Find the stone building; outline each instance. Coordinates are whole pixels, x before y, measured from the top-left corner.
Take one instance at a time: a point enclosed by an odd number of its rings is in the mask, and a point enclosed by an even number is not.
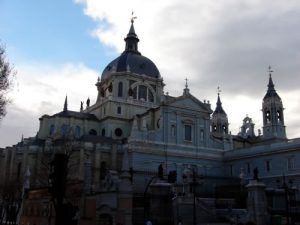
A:
[[[26,189],[27,194],[23,196],[20,219],[25,224],[42,224],[53,223],[55,217],[51,212],[51,197],[47,194],[49,170],[49,164],[57,152],[69,154],[67,191],[65,201],[78,207],[78,224],[143,224],[148,220],[152,220],[159,224],[168,224],[186,220],[189,209],[182,206],[192,204],[191,197],[197,195],[195,219],[199,220],[217,214],[217,207],[212,202],[218,198],[227,199],[226,204],[231,203],[228,187],[245,185],[253,178],[252,170],[258,168],[260,180],[264,182],[269,190],[277,190],[278,179],[282,183],[282,174],[288,180],[292,180],[294,191],[298,190],[300,183],[300,139],[287,139],[285,129],[283,103],[276,90],[270,73],[267,92],[263,99],[262,107],[263,117],[263,133],[255,136],[253,120],[247,116],[243,121],[240,133],[235,135],[229,132],[229,122],[221,101],[221,97],[218,93],[215,111],[213,111],[210,102],[202,102],[190,92],[187,83],[181,96],[177,97],[166,95],[163,90],[164,84],[162,76],[154,63],[139,52],[138,45],[139,40],[132,21],[130,29],[125,39],[125,51],[106,66],[96,84],[98,94],[96,102],[92,104],[87,100],[86,107],[82,102],[80,112],[68,110],[67,97],[62,111],[52,115],[43,115],[40,119],[40,126],[36,136],[24,139],[16,145],[0,150],[0,178],[2,187],[14,183],[21,187],[24,182],[26,171],[31,171],[27,181],[31,184]],[[162,204],[178,209],[169,208],[168,215],[159,217],[159,208],[152,207]],[[158,204],[158,200],[164,199],[161,194],[167,199]],[[157,191],[157,184],[161,189]]]

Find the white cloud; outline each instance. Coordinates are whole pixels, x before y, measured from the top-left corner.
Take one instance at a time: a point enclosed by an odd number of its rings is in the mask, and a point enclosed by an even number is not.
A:
[[[98,76],[96,72],[82,65],[65,64],[60,66],[36,64],[37,65],[14,65],[19,72],[17,77],[18,81],[18,85],[11,94],[12,103],[7,110],[7,115],[0,124],[0,135],[1,139],[0,146],[3,147],[9,145],[16,144],[24,133],[24,137],[34,136],[38,130],[39,122],[38,118],[39,118],[44,114],[49,114],[50,115],[62,111],[66,94],[68,97],[68,110],[78,111],[80,107],[80,101],[85,101],[90,96],[92,104],[96,99],[97,91],[95,85]]]
[[[288,137],[300,136],[300,131],[294,124],[300,124],[300,118],[294,115],[300,110],[299,99],[291,96],[299,93],[298,89],[300,81],[299,71],[300,49],[300,33],[298,28],[300,24],[300,3],[295,0],[288,1],[272,0],[262,1],[256,0],[246,1],[230,0],[226,1],[196,0],[185,1],[177,0],[151,1],[145,0],[111,1],[81,0],[76,2],[83,5],[85,14],[99,23],[93,34],[104,44],[115,48],[120,53],[125,48],[122,39],[127,34],[129,27],[129,18],[131,10],[135,10],[138,19],[135,23],[135,28],[140,40],[139,48],[142,54],[153,60],[158,67],[166,83],[165,91],[167,91],[172,95],[180,95],[184,86],[184,78],[189,77],[191,93],[200,99],[210,99],[214,110],[216,98],[216,87],[220,85],[223,90],[222,97],[224,108],[228,115],[231,125],[231,129],[234,133],[238,132],[242,120],[247,114],[254,119],[257,129],[262,127],[261,102],[267,88],[268,77],[267,67],[272,64],[275,71],[273,77],[278,92],[286,108],[285,115]]]
[[[298,89],[300,81],[298,73],[300,69],[300,34],[299,30],[300,22],[300,3],[295,0],[286,1],[276,0],[251,0],[246,1],[230,0],[225,1],[197,0],[184,1],[178,0],[131,0],[125,1],[75,0],[76,3],[83,5],[85,14],[96,21],[98,25],[91,34],[98,38],[100,42],[120,52],[124,49],[123,39],[128,31],[130,23],[130,14],[133,9],[138,18],[134,26],[140,39],[139,48],[142,54],[148,57],[156,63],[166,83],[165,91],[176,96],[181,95],[185,83],[184,79],[188,76],[191,93],[201,100],[210,100],[214,110],[217,96],[216,91],[217,86],[221,86],[222,92],[221,96],[224,108],[228,115],[231,129],[233,133],[237,133],[244,117],[248,114],[256,124],[256,130],[262,126],[261,102],[267,88],[268,77],[267,70],[268,65],[273,65],[275,71],[273,77],[277,91],[282,98],[285,109],[285,120],[289,137],[300,137],[300,119],[298,115],[300,108],[300,93]],[[67,64],[61,65],[45,65],[37,63],[29,65],[16,65],[19,87],[12,93],[13,103],[8,109],[8,114],[0,124],[0,146],[17,143],[23,132],[25,137],[35,135],[38,129],[38,118],[44,114],[53,114],[62,110],[66,93],[69,101],[69,109],[78,110],[80,106],[80,101],[85,101],[88,97],[95,99],[97,93],[95,85],[97,76],[96,72],[82,65]]]
[[[300,136],[300,132],[296,125],[300,123],[299,117],[295,116],[300,109],[294,96],[299,96],[298,88],[300,81],[299,71],[300,47],[298,43],[300,36],[299,28],[300,22],[300,2],[293,0],[288,2],[278,0],[256,1],[240,1],[236,0],[222,1],[198,0],[184,1],[179,0],[151,1],[130,0],[125,2],[116,0],[112,1],[81,0],[86,15],[99,22],[99,27],[95,29],[94,33],[102,43],[112,46],[120,52],[125,48],[122,39],[127,33],[129,26],[129,14],[133,8],[138,18],[135,27],[140,39],[140,51],[156,63],[166,83],[165,91],[167,91],[172,95],[180,95],[184,86],[184,78],[189,77],[191,93],[200,99],[210,99],[214,110],[216,98],[216,87],[221,86],[223,90],[222,96],[224,108],[227,112],[233,132],[237,134],[243,118],[248,114],[255,120],[257,129],[262,127],[261,101],[266,91],[268,79],[267,69],[268,65],[274,65],[274,80],[278,92],[282,97],[284,105],[287,109],[285,115],[288,134],[291,137]]]

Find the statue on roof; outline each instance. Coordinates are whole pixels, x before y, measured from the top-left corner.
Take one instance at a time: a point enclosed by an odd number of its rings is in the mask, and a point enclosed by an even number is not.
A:
[[[86,102],[87,109],[90,105],[90,99],[88,98]]]

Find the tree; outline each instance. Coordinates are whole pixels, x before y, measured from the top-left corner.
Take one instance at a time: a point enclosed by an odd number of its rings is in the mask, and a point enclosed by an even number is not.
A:
[[[9,62],[6,56],[5,52],[5,48],[1,45],[0,46],[0,120],[5,116],[6,112],[6,107],[9,101],[9,100],[6,96],[7,92],[8,92],[12,85],[12,80],[13,76],[17,73],[13,70],[13,67]]]
[[[19,212],[21,208],[22,198],[22,189],[20,183],[14,181],[10,181],[5,183],[5,184],[0,186],[0,224],[16,224],[17,222]]]

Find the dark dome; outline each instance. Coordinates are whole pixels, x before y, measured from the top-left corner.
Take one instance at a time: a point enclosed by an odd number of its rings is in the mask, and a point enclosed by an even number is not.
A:
[[[141,75],[145,75],[154,78],[160,78],[160,74],[155,64],[151,60],[146,57],[142,56],[138,49],[138,44],[139,40],[135,32],[134,25],[133,26],[134,20],[133,18],[131,21],[131,26],[129,32],[124,40],[126,44],[125,47],[125,51],[117,58],[108,64],[102,73],[101,80],[106,79],[111,73],[118,72],[130,72],[135,73]]]
[[[160,75],[159,71],[154,63],[149,59],[148,58],[134,52],[125,51],[117,58],[108,64],[102,73],[102,74],[101,78],[104,79],[108,77],[111,73],[116,72],[130,72],[135,73],[140,75],[144,75],[155,78],[160,78]]]

